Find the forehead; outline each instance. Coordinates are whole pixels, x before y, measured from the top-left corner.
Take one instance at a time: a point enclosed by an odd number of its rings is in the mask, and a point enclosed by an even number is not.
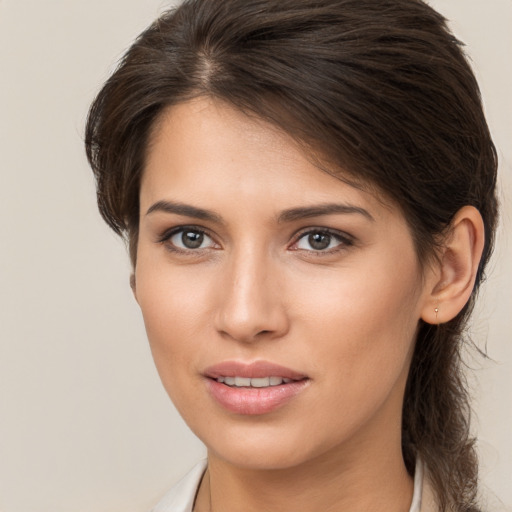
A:
[[[290,208],[302,204],[339,200],[369,204],[377,202],[380,209],[395,210],[394,206],[369,186],[356,182],[352,176],[317,157],[289,135],[276,127],[254,116],[249,116],[221,101],[200,97],[168,108],[163,112],[153,128],[147,152],[141,190],[141,210],[152,202],[165,199],[164,195],[177,196],[179,200],[210,202],[227,198],[252,198],[257,197],[274,200],[281,208]]]
[[[300,166],[307,159],[307,155],[293,138],[281,130],[255,116],[248,115],[224,102],[206,97],[199,97],[165,109],[156,122],[152,130],[146,157],[146,170],[170,164],[176,170],[184,164],[193,167],[189,170],[200,170],[195,168],[198,164],[212,171],[217,161],[231,161],[234,165],[239,164],[239,175],[249,178],[247,168],[256,160],[262,170],[266,164],[273,160],[272,168],[295,165]]]

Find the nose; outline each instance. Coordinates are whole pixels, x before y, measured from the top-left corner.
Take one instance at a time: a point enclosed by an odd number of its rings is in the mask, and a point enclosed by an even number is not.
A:
[[[243,343],[249,343],[263,339],[275,339],[283,336],[289,330],[289,319],[285,305],[284,292],[280,277],[279,266],[272,263],[270,258],[257,254],[253,251],[248,250],[235,256],[226,262],[226,269],[223,273],[215,322],[217,331],[224,336]]]

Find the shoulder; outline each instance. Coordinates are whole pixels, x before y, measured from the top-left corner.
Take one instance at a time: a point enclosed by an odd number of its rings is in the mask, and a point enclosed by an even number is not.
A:
[[[207,463],[204,459],[195,466],[176,484],[168,491],[151,512],[192,512],[195,497],[202,477],[206,468]]]

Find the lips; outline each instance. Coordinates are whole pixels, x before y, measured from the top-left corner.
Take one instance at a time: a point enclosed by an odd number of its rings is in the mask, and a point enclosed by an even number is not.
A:
[[[265,361],[259,361],[249,364],[233,361],[227,361],[208,368],[204,373],[208,390],[215,401],[225,409],[236,414],[249,415],[267,414],[283,406],[294,398],[308,386],[309,378],[305,375],[288,368]]]

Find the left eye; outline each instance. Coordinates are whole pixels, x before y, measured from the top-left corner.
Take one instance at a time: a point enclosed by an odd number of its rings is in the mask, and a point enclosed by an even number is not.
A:
[[[297,249],[313,251],[326,251],[337,247],[344,244],[348,246],[348,241],[339,235],[324,231],[314,231],[303,234],[295,245]]]
[[[180,249],[189,250],[201,249],[211,247],[215,245],[212,239],[204,232],[196,229],[186,228],[174,232],[167,240],[174,246]]]

